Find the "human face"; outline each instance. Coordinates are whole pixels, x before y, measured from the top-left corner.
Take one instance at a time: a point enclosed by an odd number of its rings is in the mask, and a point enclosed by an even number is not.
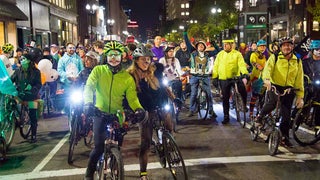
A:
[[[139,68],[143,70],[144,71],[146,71],[149,67],[151,62],[151,58],[148,56],[141,56],[141,58],[140,56],[136,62]]]
[[[320,48],[316,49],[313,50],[313,55],[317,57],[315,58],[320,58]]]
[[[167,52],[168,57],[172,58],[173,56],[174,58],[174,51],[175,50],[171,49]]]
[[[180,48],[184,50],[185,48],[186,50],[186,43],[185,42],[181,42],[180,44]]]
[[[86,56],[85,59],[85,67],[89,68],[93,68],[96,64],[95,60],[92,58],[88,56]]]
[[[258,47],[258,51],[262,53],[266,50],[266,45],[261,45]]]
[[[201,52],[203,52],[205,48],[205,46],[201,43],[199,43],[197,47],[197,50]]]
[[[289,43],[285,43],[283,44],[282,44],[281,48],[280,48],[282,53],[283,53],[284,56],[291,54],[293,50],[293,44]]]
[[[226,52],[230,52],[232,49],[232,44],[230,43],[224,43],[224,49]]]
[[[156,47],[159,47],[161,43],[161,36],[156,36],[154,40],[154,43]]]
[[[107,56],[107,60],[108,64],[112,66],[116,66],[120,64],[121,62],[122,55],[119,51],[113,50],[112,50],[108,52]]]
[[[257,48],[257,44],[255,43],[254,42],[251,46],[252,51],[255,51]]]
[[[74,54],[76,49],[74,45],[73,44],[69,44],[67,47],[67,52],[69,55],[73,55]]]

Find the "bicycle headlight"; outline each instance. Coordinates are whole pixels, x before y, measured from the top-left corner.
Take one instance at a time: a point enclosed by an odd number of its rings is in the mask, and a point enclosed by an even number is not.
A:
[[[163,84],[167,86],[169,82],[165,77],[162,82]]]
[[[169,111],[170,109],[170,105],[166,104],[164,107],[165,111]]]
[[[72,92],[71,94],[70,101],[71,99],[72,103],[76,103],[77,104],[81,102],[82,102],[83,98],[83,95],[81,90],[76,90]]]
[[[320,85],[320,80],[315,80],[315,84],[318,85]]]

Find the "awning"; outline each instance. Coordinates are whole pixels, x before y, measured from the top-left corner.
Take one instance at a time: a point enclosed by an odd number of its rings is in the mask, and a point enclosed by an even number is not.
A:
[[[1,2],[0,5],[0,16],[3,16],[15,19],[16,20],[28,20],[28,17],[14,4],[6,2]]]

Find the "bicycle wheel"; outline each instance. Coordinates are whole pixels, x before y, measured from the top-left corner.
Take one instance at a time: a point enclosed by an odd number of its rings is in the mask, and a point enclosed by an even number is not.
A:
[[[111,147],[110,152],[110,153],[104,155],[104,159],[102,161],[98,162],[98,168],[96,172],[96,175],[97,179],[102,180],[110,179],[115,180],[124,180],[124,166],[123,161],[120,150],[119,151],[118,147]]]
[[[251,139],[252,141],[256,141],[260,132],[260,131],[259,127],[256,127],[256,125],[254,121],[250,124],[252,124],[250,130]]]
[[[314,124],[315,116],[314,107],[311,107],[309,111],[309,108],[301,109],[298,111],[295,117],[293,122],[292,133],[294,138],[299,144],[303,146],[315,144],[316,142],[320,140],[320,135],[319,130],[315,130],[315,122]]]
[[[0,153],[1,157],[0,155],[0,161],[2,161],[6,159],[6,153],[7,149],[6,146],[6,142],[4,138],[2,137],[0,137]]]
[[[31,132],[31,123],[29,115],[29,111],[28,107],[27,107],[23,105],[21,105],[20,122],[19,121],[20,135],[25,139],[27,139],[29,136]]]
[[[73,163],[73,155],[74,149],[77,144],[78,139],[77,138],[79,134],[78,117],[75,115],[73,115],[72,118],[72,129],[70,133],[69,140],[69,144],[68,159],[68,163],[71,164]]]
[[[172,103],[172,115],[173,119],[172,117],[173,125],[173,131],[176,132],[177,132],[177,124],[178,124],[180,120],[179,121],[180,110],[178,106],[173,102]]]
[[[237,118],[237,121],[241,124],[243,128],[246,126],[246,108],[243,102],[241,95],[238,93],[236,93],[235,96],[236,105],[235,109]]]
[[[164,132],[163,137],[164,149],[166,161],[168,162],[168,166],[170,171],[173,176],[174,179],[177,180],[185,179],[186,180],[188,179],[188,177],[184,161],[180,151],[174,139],[170,133],[166,132]]]
[[[5,126],[2,136],[3,134],[6,144],[6,149],[8,150],[13,140],[14,134],[15,134],[15,130],[16,126],[15,125],[16,121],[16,117],[14,112],[11,112],[7,123],[6,124],[6,128]]]
[[[94,143],[93,138],[93,131],[92,122],[91,122],[84,128],[87,128],[86,133],[86,135],[84,137],[84,143],[87,147],[92,148],[93,148]]]
[[[207,92],[205,91],[201,88],[201,89],[198,93],[197,99],[197,103],[198,115],[200,119],[205,120],[207,117],[209,110],[209,98]]]
[[[272,157],[273,156],[277,153],[278,147],[280,143],[281,139],[281,133],[279,129],[278,128],[274,128],[269,135],[268,147],[269,153]]]

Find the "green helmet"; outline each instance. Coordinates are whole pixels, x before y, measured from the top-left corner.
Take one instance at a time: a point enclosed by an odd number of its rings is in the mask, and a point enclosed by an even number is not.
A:
[[[109,51],[113,50],[120,51],[118,52],[123,53],[125,51],[125,47],[120,42],[116,41],[110,41],[106,43],[104,47],[103,52],[106,56],[107,55]]]
[[[12,52],[14,48],[14,46],[12,44],[8,43],[6,43],[6,44],[2,46],[2,51],[7,54]]]

